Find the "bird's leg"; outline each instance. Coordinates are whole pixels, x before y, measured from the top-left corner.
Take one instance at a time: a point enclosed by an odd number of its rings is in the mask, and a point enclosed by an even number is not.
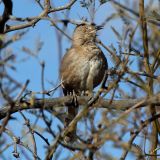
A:
[[[73,93],[72,91],[73,95],[72,93],[73,99],[72,101],[76,109],[78,106],[78,104],[77,95],[73,89]]]
[[[79,104],[78,106],[77,96],[75,92],[76,91],[72,91],[71,95],[72,97],[72,101],[70,105],[69,107],[68,105],[68,117],[70,120],[71,122],[73,120],[76,115],[78,111],[78,108]]]
[[[71,92],[72,100],[71,104],[68,108],[68,113],[70,117],[69,119],[73,120],[73,119],[76,115],[78,111],[78,108],[79,104],[78,106],[77,96],[74,90]]]

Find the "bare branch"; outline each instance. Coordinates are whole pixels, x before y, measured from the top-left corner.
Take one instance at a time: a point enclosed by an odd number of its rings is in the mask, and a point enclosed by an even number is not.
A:
[[[138,103],[142,101],[144,102],[137,106],[140,107],[148,106],[146,105],[153,104],[159,106],[160,104],[160,94],[158,94],[154,96],[146,99],[147,98],[137,99],[118,100],[113,100],[111,104],[110,101],[111,100],[103,100],[101,97],[94,105],[93,103],[93,107],[104,108],[108,109],[119,110],[124,111]],[[53,109],[53,110],[57,107],[64,107],[65,105],[66,104],[71,103],[72,99],[72,96],[66,96],[64,97],[59,98],[41,99],[34,99],[26,101],[19,102],[15,103],[15,105],[13,109],[12,107],[11,113],[14,113],[18,111],[18,110],[35,109],[41,109],[44,104],[44,109]],[[0,119],[3,119],[7,114],[10,108],[10,106],[5,106],[0,108]],[[77,97],[77,98],[79,105],[87,105],[89,98],[90,97],[83,96],[79,96],[81,97]]]

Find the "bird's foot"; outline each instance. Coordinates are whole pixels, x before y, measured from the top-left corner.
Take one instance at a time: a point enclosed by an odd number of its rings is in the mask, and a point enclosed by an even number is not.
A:
[[[78,107],[78,106],[77,93],[76,95],[75,91],[73,91],[71,97],[72,95],[72,104],[75,106],[73,107]]]

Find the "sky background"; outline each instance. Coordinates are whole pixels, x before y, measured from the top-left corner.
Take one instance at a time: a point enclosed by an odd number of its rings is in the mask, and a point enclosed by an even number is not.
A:
[[[57,30],[47,21],[44,20],[39,22],[35,26],[24,30],[28,30],[27,34],[25,34],[23,38],[7,47],[6,51],[12,50],[17,57],[16,59],[17,63],[15,63],[16,71],[9,69],[8,68],[8,72],[16,78],[20,83],[24,84],[28,78],[30,82],[27,89],[34,91],[41,91],[41,68],[39,62],[45,62],[45,89],[48,90],[56,86],[59,82],[58,76],[59,68],[59,52],[58,47],[59,41],[57,38]],[[40,7],[38,7],[37,3],[32,0],[13,0],[13,15],[17,17],[29,17],[36,16],[42,11]],[[122,22],[118,19],[114,19],[105,25],[103,30],[99,31],[99,39],[101,39],[105,45],[109,46],[112,45],[116,48],[118,45],[118,41],[113,32],[110,26],[112,26],[116,29],[121,33],[123,32],[123,26]],[[57,16],[58,18],[65,19],[67,13],[70,19],[78,20],[83,17],[87,17],[89,20],[89,15],[86,9],[81,7],[79,0],[71,9],[69,13],[65,11],[50,14],[50,18],[51,17],[55,18]],[[115,12],[115,11],[110,2],[108,2],[103,5],[97,8],[97,10],[94,21],[97,24],[102,24],[106,18]],[[40,42],[44,43],[39,53],[38,60],[33,57],[28,58],[29,56],[23,51],[22,47],[27,47],[33,51],[37,50],[36,49],[36,44]],[[61,43],[61,51],[63,55],[66,51],[71,45],[71,41],[65,37],[63,37]],[[19,126],[25,122],[21,121],[19,123],[9,122],[9,128],[14,129],[14,134],[21,136],[21,134]],[[102,149],[102,151],[106,149],[108,153],[113,152],[115,157],[119,157],[121,152],[118,150],[113,150],[109,147],[113,144],[111,142],[107,142]],[[44,160],[44,153],[42,142],[37,136],[38,147],[38,155]],[[75,26],[70,24],[67,27],[66,33],[71,36],[74,30]],[[54,2],[54,6],[60,6],[65,4],[69,1],[65,0],[58,0]],[[14,159],[11,153],[13,151],[13,147],[11,147],[7,150],[5,155],[8,155],[8,159]],[[108,53],[102,48],[106,57],[107,57],[110,69],[113,66]],[[63,155],[57,160],[61,160],[68,154],[67,150],[64,150]],[[18,31],[7,33],[8,38]],[[60,96],[58,90],[54,95],[54,97]],[[3,9],[2,3],[0,6],[0,13],[2,13]],[[18,113],[14,115],[19,119],[22,120]],[[45,122],[40,121],[39,123],[42,127]],[[35,117],[30,118],[31,122],[34,122]],[[55,127],[57,123],[57,119],[53,125]],[[62,23],[57,25],[62,28]],[[10,22],[12,25],[18,22]],[[24,158],[23,156],[19,159],[23,160]],[[126,135],[126,140],[128,139],[128,135]],[[118,1],[124,3],[123,0]],[[98,2],[96,2],[96,6],[98,6]],[[62,34],[59,31],[58,34]],[[49,140],[51,140],[49,136]]]

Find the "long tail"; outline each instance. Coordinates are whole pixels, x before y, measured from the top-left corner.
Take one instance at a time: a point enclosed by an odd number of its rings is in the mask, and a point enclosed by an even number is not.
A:
[[[67,117],[65,122],[66,122],[65,126],[68,127],[72,120],[74,119],[78,112],[78,104],[73,100],[74,101],[70,104],[68,105],[67,103],[68,111],[68,117]],[[73,128],[73,130],[72,130],[66,135],[67,141],[72,141],[72,142],[76,140],[76,129],[78,127],[74,127],[76,128]]]

